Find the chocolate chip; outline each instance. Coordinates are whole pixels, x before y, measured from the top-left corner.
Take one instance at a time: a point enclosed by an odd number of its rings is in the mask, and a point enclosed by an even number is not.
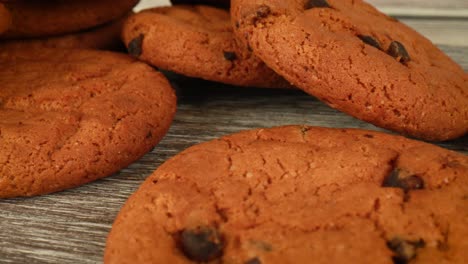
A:
[[[246,262],[244,263],[247,264],[261,264],[261,261],[256,257],[254,258],[253,258],[249,260]]]
[[[305,9],[318,8],[329,8],[331,7],[326,0],[310,0],[306,2]]]
[[[216,229],[209,227],[199,227],[195,229],[186,229],[181,232],[180,236],[180,240],[181,248],[183,252],[190,260],[200,262],[205,262],[213,260],[220,257],[223,253],[224,244],[220,235]]]
[[[415,258],[417,254],[417,249],[425,247],[425,243],[422,239],[415,241],[411,241],[402,239],[397,237],[387,242],[388,248],[392,250],[396,254],[392,257],[394,264],[405,264]]]
[[[398,61],[402,63],[406,63],[410,61],[411,60],[409,55],[403,44],[397,41],[392,41],[387,51],[388,54],[397,59],[397,61]]]
[[[226,60],[233,61],[237,59],[237,57],[236,53],[227,51],[223,51],[224,55],[224,57]]]
[[[376,48],[381,50],[382,49],[380,43],[376,39],[371,36],[363,35],[358,35],[358,39],[359,38],[365,43]]]
[[[136,37],[129,42],[128,47],[128,53],[132,56],[137,58],[138,57],[142,54],[142,44],[144,36],[145,35],[141,34],[137,37]]]
[[[401,172],[403,172],[402,171],[398,169],[394,169],[387,178],[385,178],[382,186],[385,187],[400,188],[407,192],[410,190],[421,189],[425,188],[424,187],[424,181],[420,177],[415,175],[403,176]]]
[[[271,10],[269,6],[265,5],[262,5],[257,9],[256,14],[256,18],[258,19],[267,17],[271,12]]]

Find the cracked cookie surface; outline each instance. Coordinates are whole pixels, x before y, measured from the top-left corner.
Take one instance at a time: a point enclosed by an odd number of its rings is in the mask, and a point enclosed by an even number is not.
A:
[[[305,263],[368,263],[465,263],[468,258],[467,228],[468,220],[468,160],[467,156],[424,143],[382,133],[360,130],[333,129],[312,127],[289,126],[242,132],[189,148],[166,162],[151,175],[130,198],[117,216],[107,241],[104,263],[228,263],[232,264]]]
[[[238,38],[251,48],[259,58],[294,85],[328,104],[332,107],[378,126],[416,137],[434,141],[452,139],[468,133],[468,76],[464,70],[423,36],[400,22],[379,12],[375,8],[360,0],[252,0],[233,0],[231,8],[234,30]]]
[[[138,3],[138,0],[98,0],[100,1],[88,0],[73,1],[65,0],[31,1],[29,0],[17,0],[4,3],[7,9],[11,12],[12,18],[12,24],[9,30],[0,36],[0,38],[23,38],[51,36],[65,34],[84,30],[107,23],[125,15]]]
[[[283,88],[290,87],[289,83],[270,69],[250,51],[237,44],[231,26],[229,13],[224,10],[206,6],[177,5],[177,6],[148,9],[132,16],[126,21],[123,31],[123,39],[128,48],[130,54],[154,66],[188,76],[235,85],[274,88]]]
[[[78,186],[109,175],[125,167],[143,155],[158,143],[167,131],[175,113],[176,98],[173,91],[165,77],[148,66],[125,55],[108,52],[77,50],[39,49],[39,51],[10,48],[0,50],[0,197],[30,196],[44,194]]]

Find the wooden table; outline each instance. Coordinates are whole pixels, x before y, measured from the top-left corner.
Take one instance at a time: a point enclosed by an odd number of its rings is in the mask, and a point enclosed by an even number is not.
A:
[[[187,79],[178,79],[179,106],[175,120],[167,136],[152,152],[119,173],[105,179],[71,190],[34,198],[0,200],[0,263],[101,263],[106,237],[117,213],[130,194],[134,192],[146,177],[152,173],[161,163],[191,145],[245,129],[291,124],[305,124],[332,127],[351,127],[381,130],[373,126],[331,109],[315,99],[298,91],[283,91],[228,87],[222,85]],[[447,0],[443,1],[427,0],[371,0],[376,6],[410,25],[430,38],[468,71],[468,0]],[[439,144],[445,147],[466,153],[468,152],[468,136],[455,141]],[[144,1],[143,6],[167,3],[167,1]]]

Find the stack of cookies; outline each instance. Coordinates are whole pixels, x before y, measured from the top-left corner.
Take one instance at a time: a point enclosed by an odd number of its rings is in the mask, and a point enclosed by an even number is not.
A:
[[[102,0],[98,1],[88,0],[71,1],[67,0],[48,0],[44,1],[30,0],[13,0],[0,4],[0,32],[5,31],[0,36],[2,45],[8,43],[17,46],[21,45],[26,48],[81,48],[104,49],[118,49],[122,47],[119,37],[123,21],[130,14],[133,7],[137,4],[139,0]]]
[[[422,140],[445,141],[466,135],[468,131],[468,77],[462,68],[420,34],[360,0],[172,0],[173,6],[152,8],[128,15],[137,0],[98,1],[82,0],[13,0],[0,3],[0,99],[0,197],[35,196],[72,188],[112,174],[138,159],[156,145],[168,131],[176,111],[176,97],[168,81],[156,68],[192,77],[243,87],[300,89],[334,108],[380,127]],[[468,160],[466,156],[415,140],[373,131],[296,126],[245,131],[191,147],[166,162],[147,179],[121,210],[108,237],[104,263],[223,263],[246,264],[288,263],[468,263]],[[130,54],[90,50],[112,48],[118,34]]]
[[[0,197],[35,196],[68,189],[112,174],[134,162],[153,148],[167,132],[175,114],[176,98],[173,89],[163,75],[144,63],[136,61],[126,54],[93,50],[115,48],[121,44],[120,37],[122,22],[138,1],[134,0],[102,1],[81,0],[77,1],[61,0],[38,1],[34,0],[13,0],[0,5],[0,103]]]

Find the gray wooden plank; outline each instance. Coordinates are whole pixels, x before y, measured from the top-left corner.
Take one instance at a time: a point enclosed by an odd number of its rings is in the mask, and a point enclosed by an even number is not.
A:
[[[40,197],[0,200],[0,263],[101,263],[106,237],[116,215],[128,196],[136,190],[143,180],[155,170],[161,163],[189,146],[231,133],[246,129],[292,124],[305,124],[330,127],[350,127],[382,130],[332,109],[313,98],[299,91],[255,89],[228,87],[218,84],[182,78],[178,78],[177,85],[180,97],[178,110],[174,123],[166,137],[155,149],[127,168],[112,176],[78,188]],[[440,47],[468,70],[468,47]],[[458,140],[444,143],[439,145],[452,149],[468,153],[468,136]]]
[[[433,10],[455,10],[468,9],[468,1],[464,0],[446,0],[442,1],[438,0],[390,0],[392,1],[386,0],[364,0],[367,2],[381,9],[391,8],[403,10],[401,11],[404,12],[404,9],[412,8],[422,10],[426,9]]]
[[[400,21],[411,27],[429,39],[434,43],[441,45],[468,46],[468,19],[439,19],[417,18],[411,18],[406,17],[402,18],[399,18]]]

